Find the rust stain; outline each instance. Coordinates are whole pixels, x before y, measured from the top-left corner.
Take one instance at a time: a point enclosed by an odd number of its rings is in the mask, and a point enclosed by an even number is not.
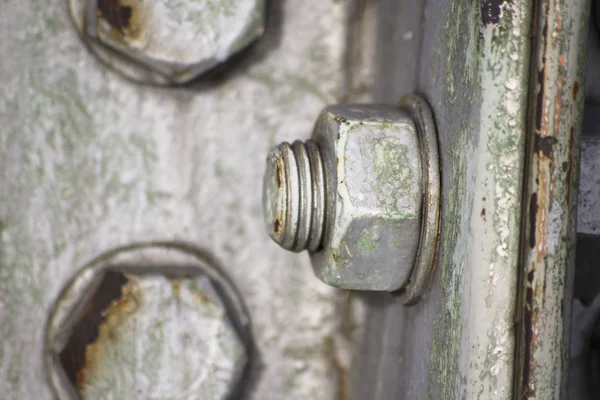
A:
[[[88,353],[89,346],[98,341],[101,336],[102,326],[106,320],[106,312],[111,308],[113,304],[121,299],[126,291],[129,281],[125,275],[119,272],[108,271],[105,275],[101,284],[96,290],[96,293],[89,299],[84,311],[73,328],[73,332],[64,349],[60,354],[59,357],[64,370],[71,383],[77,388],[82,388],[85,384],[88,371],[87,367],[90,363],[89,357],[94,355]]]
[[[99,16],[109,23],[115,29],[122,34],[125,34],[129,27],[133,11],[132,7],[124,4],[119,0],[98,0],[97,7]]]
[[[189,289],[193,297],[193,299],[199,303],[204,304],[209,304],[214,303],[204,292],[193,287],[189,287]]]
[[[143,30],[144,22],[144,13],[143,2],[139,0],[98,0],[97,5],[97,17],[107,22],[114,30],[119,35],[134,40],[139,38]]]
[[[88,377],[93,375],[95,366],[98,365],[103,355],[104,343],[118,339],[118,328],[128,316],[135,312],[138,306],[138,288],[135,282],[131,280],[127,280],[126,284],[122,287],[121,296],[113,300],[101,314],[103,321],[97,326],[98,334],[97,339],[86,346],[85,355],[85,365],[78,371],[78,375],[77,387],[81,389],[85,386],[88,381]]]
[[[351,397],[347,390],[348,384],[348,371],[341,363],[337,356],[335,340],[333,337],[329,336],[324,339],[321,351],[326,359],[330,360],[333,369],[337,379],[337,392],[335,398],[337,400],[349,400]]]
[[[525,301],[524,319],[525,337],[524,356],[526,361],[523,368],[524,388],[525,391],[524,396],[526,398],[531,396],[535,396],[535,388],[529,384],[529,378],[531,374],[532,365],[527,361],[531,359],[531,356],[537,347],[537,337],[535,337],[533,329],[533,310],[534,306],[533,301],[533,282],[535,270],[532,266],[532,270],[528,273],[527,278]]]
[[[555,108],[554,119],[553,136],[557,137],[559,134],[560,124],[560,120],[562,109],[562,102],[563,88],[564,84],[563,83],[563,79],[558,79],[556,82],[557,94],[554,100]]]
[[[172,287],[175,292],[179,292],[180,290],[181,285],[179,281],[173,281],[172,283]]]
[[[529,245],[531,249],[535,248],[536,240],[536,220],[538,207],[537,198],[537,193],[534,193],[531,195],[530,202],[529,216],[530,220],[529,222],[530,226],[529,239]]]
[[[556,293],[547,294],[562,267],[560,258],[564,253],[564,237],[558,237],[556,223],[563,227],[568,226],[569,220],[556,221],[548,219],[552,207],[561,207],[568,211],[573,203],[571,196],[572,177],[578,165],[574,165],[576,150],[575,129],[571,120],[574,114],[571,102],[579,100],[579,83],[574,80],[572,88],[566,74],[571,52],[557,49],[558,41],[568,35],[564,30],[564,12],[559,9],[559,4],[551,5],[547,2],[540,2],[537,11],[541,12],[540,19],[541,34],[536,52],[541,62],[537,67],[537,95],[532,101],[534,129],[531,133],[531,144],[528,163],[529,181],[526,195],[528,199],[528,236],[524,236],[523,261],[524,268],[521,316],[523,321],[519,348],[523,359],[517,381],[520,392],[515,394],[518,398],[527,399],[547,395],[556,389],[553,382],[546,382],[553,375],[560,379],[562,364],[556,368],[535,362],[541,352],[561,343],[561,339],[554,337],[553,325],[543,319],[556,311]],[[549,240],[560,242],[550,255]],[[543,337],[552,337],[552,344],[541,341]],[[559,258],[555,265],[550,261],[554,256]]]
[[[553,11],[555,18],[555,27],[554,31],[552,35],[552,46],[555,47],[557,43],[557,40],[559,36],[559,31],[562,30],[563,26],[563,19],[558,3]]]
[[[557,137],[549,136],[542,136],[536,133],[534,140],[534,149],[536,153],[541,153],[540,156],[544,156],[548,158],[552,158],[552,153],[553,147],[558,141]]]
[[[480,16],[482,25],[486,26],[499,23],[501,19],[502,13],[502,9],[507,1],[505,0],[480,0]]]

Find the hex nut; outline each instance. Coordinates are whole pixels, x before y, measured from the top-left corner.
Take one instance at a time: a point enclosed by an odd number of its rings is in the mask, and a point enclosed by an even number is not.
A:
[[[309,250],[315,274],[323,281],[335,287],[353,290],[400,291],[407,306],[418,302],[424,293],[435,269],[440,225],[440,195],[441,185],[436,125],[431,108],[425,98],[417,94],[408,94],[401,99],[399,108],[381,105],[337,105],[326,108],[316,122],[312,139],[305,142],[282,143],[269,152],[264,178],[263,207],[266,228],[271,238],[282,247],[291,251]]]
[[[209,265],[175,248],[143,247],[134,249],[126,249],[92,263],[80,272],[61,295],[51,316],[47,331],[47,362],[50,380],[58,398],[86,399],[107,398],[143,399],[148,398],[199,398],[226,399],[237,393],[250,355],[243,326],[244,310],[235,309],[240,300],[231,297],[231,287],[224,290],[224,282]],[[241,319],[232,318],[236,313],[242,311]]]
[[[265,0],[206,1],[200,0],[69,0],[72,16],[76,26],[94,53],[106,64],[118,70],[130,78],[144,82],[159,83],[185,83],[195,78],[238,53],[263,34],[265,26]]]
[[[422,171],[420,146],[415,125],[410,116],[397,107],[377,105],[336,105],[325,108],[316,123],[312,139],[320,145],[325,165],[328,197],[324,240],[321,251],[311,254],[314,271],[321,280],[335,287],[358,290],[382,290],[391,291],[401,288],[409,279],[419,246],[421,222],[422,188]]]

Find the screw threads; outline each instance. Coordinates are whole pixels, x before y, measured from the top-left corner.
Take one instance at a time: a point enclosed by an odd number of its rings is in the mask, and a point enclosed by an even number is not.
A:
[[[286,249],[296,252],[307,250],[311,252],[317,251],[321,245],[325,224],[326,199],[324,162],[319,148],[316,142],[310,140],[306,142],[296,141],[291,145],[285,142],[274,148],[267,157],[267,168],[264,179],[264,214],[268,231],[273,240]]]

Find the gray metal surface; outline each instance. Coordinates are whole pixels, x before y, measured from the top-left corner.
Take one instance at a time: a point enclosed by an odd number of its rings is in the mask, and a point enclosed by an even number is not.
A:
[[[343,62],[346,52],[347,4],[343,2],[301,1],[271,2],[269,23],[264,36],[243,60],[212,81],[198,82],[187,88],[158,88],[133,83],[98,62],[82,42],[72,24],[66,1],[11,0],[0,3],[0,179],[0,389],[3,399],[49,399],[53,397],[45,375],[43,351],[45,322],[64,285],[89,261],[109,250],[136,242],[164,240],[192,243],[213,257],[238,286],[251,315],[258,360],[246,397],[257,399],[320,399],[345,398],[351,359],[350,345],[359,326],[360,317],[348,303],[355,297],[332,289],[315,279],[307,255],[285,254],[265,235],[261,212],[261,180],[266,154],[275,143],[309,136],[316,116],[325,106],[359,94],[359,83],[344,87],[346,77],[352,82],[367,82],[368,64]]]
[[[231,57],[246,47],[264,33],[266,13],[264,0],[198,1],[131,0],[127,1],[103,0],[68,0],[73,21],[88,46],[104,63],[129,77],[143,82],[164,83],[186,83]]]
[[[490,2],[430,1],[412,5],[415,9],[406,16],[396,14],[396,18],[411,18],[418,21],[420,15],[424,16],[421,35],[423,43],[414,43],[420,54],[417,72],[404,75],[395,67],[398,77],[378,76],[378,96],[397,99],[401,94],[396,88],[424,93],[433,109],[439,136],[443,206],[440,249],[433,286],[415,306],[405,307],[399,297],[368,295],[367,339],[359,352],[363,359],[355,375],[363,380],[355,386],[356,398],[449,399],[511,399],[513,394],[514,322],[517,287],[522,184],[528,100],[531,15],[532,5],[527,2]],[[396,64],[399,56],[389,55],[384,59]],[[404,84],[388,85],[397,81],[404,76]]]
[[[577,232],[583,234],[596,235],[600,234],[600,177],[598,173],[600,170],[600,135],[596,136],[584,136],[581,145],[581,166],[579,182],[578,217],[577,228]],[[591,113],[599,111],[592,105]]]

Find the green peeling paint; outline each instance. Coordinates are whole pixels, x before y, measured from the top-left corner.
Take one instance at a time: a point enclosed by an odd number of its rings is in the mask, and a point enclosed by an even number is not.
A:
[[[364,229],[361,234],[357,242],[357,247],[360,252],[367,255],[372,253],[374,251],[379,247],[379,235],[375,234],[372,230],[368,229]]]
[[[437,338],[432,342],[431,357],[431,380],[427,400],[460,398],[456,393],[461,378],[459,373],[460,338],[462,334],[462,294],[463,290],[462,281],[464,265],[460,262],[461,245],[466,241],[465,233],[468,222],[468,210],[466,182],[467,176],[467,160],[473,153],[473,129],[464,128],[457,138],[452,149],[456,167],[449,183],[450,191],[447,197],[446,207],[444,211],[445,219],[454,223],[446,224],[442,236],[443,255],[440,265],[439,280],[444,283],[441,287],[441,301],[438,307],[438,315],[434,323],[434,334]]]
[[[408,167],[409,163],[406,146],[403,146],[398,143],[398,139],[389,137],[373,140],[372,149],[374,157],[374,168],[378,178],[379,185],[391,184],[400,186],[404,189],[409,189],[413,175],[411,168]]]

